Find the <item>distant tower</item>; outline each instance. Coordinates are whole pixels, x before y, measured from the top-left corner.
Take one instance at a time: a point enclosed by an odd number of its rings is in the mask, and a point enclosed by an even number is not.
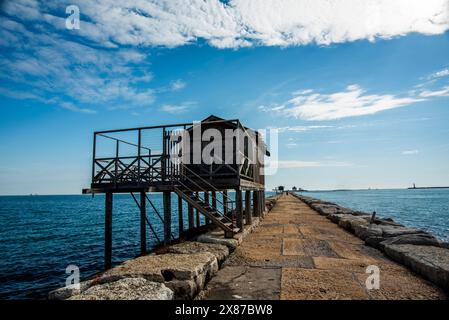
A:
[[[416,189],[416,186],[414,182],[413,185],[413,189]]]

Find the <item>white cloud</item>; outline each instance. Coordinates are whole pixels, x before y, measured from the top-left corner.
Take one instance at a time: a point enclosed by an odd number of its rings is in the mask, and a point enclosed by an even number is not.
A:
[[[62,108],[72,111],[76,112],[89,114],[93,114],[97,113],[96,111],[88,108],[81,108],[72,104],[73,103],[64,102],[60,104]]]
[[[419,153],[419,150],[413,149],[415,150],[406,150],[402,152],[402,155],[415,155]]]
[[[435,90],[426,90],[419,93],[419,96],[424,98],[435,97],[440,97],[449,96],[449,86],[445,86],[445,87]]]
[[[55,8],[65,18],[63,9],[68,4],[78,4],[84,18],[77,34],[108,47],[120,45],[143,46],[162,46],[173,47],[187,44],[203,39],[213,46],[220,48],[235,48],[253,45],[280,46],[301,45],[313,43],[324,45],[364,39],[389,38],[415,32],[426,34],[440,34],[449,29],[449,5],[447,0],[363,0],[283,0],[232,0],[225,3],[217,0],[171,0],[127,1],[103,0],[90,1],[76,0],[64,1],[58,4],[28,1],[8,1],[3,9],[10,14],[27,18],[31,20],[44,19],[59,29],[64,28],[64,19],[55,15]]]
[[[145,71],[147,64],[144,60],[146,56],[133,49],[111,50],[91,47],[85,44],[67,40],[55,34],[51,35],[42,30],[31,33],[22,24],[5,18],[0,21],[0,38],[11,37],[18,39],[16,42],[0,43],[0,79],[5,79],[17,84],[30,86],[34,92],[17,98],[24,99],[33,99],[62,106],[61,101],[75,101],[77,105],[84,105],[76,109],[70,106],[65,109],[84,112],[89,109],[85,105],[103,104],[111,108],[130,108],[140,106],[146,106],[152,103],[154,99],[154,90],[141,85],[148,83],[152,78],[151,73]],[[12,96],[11,89],[2,87],[2,92],[9,92]]]
[[[373,114],[381,111],[404,106],[424,100],[416,97],[404,97],[388,94],[367,94],[359,85],[350,85],[344,91],[327,94],[322,94],[309,91],[305,94],[298,94],[283,104],[284,108],[280,109],[276,106],[280,113],[302,119],[307,120],[331,120],[343,118]],[[276,111],[272,108],[271,111]]]
[[[184,112],[188,111],[191,106],[195,105],[195,102],[189,101],[187,102],[183,102],[183,103],[178,105],[168,104],[162,106],[161,109],[162,111],[167,112],[173,114],[186,113]]]
[[[305,126],[307,125],[303,125],[301,126],[290,126],[274,128],[269,128],[272,129],[277,129],[279,133],[282,133],[287,131],[292,132],[304,132],[317,129],[324,129],[333,128],[333,126],[323,125],[311,125]]]
[[[173,91],[177,91],[182,89],[185,88],[186,84],[185,82],[179,79],[178,80],[172,81],[170,84],[170,89]]]
[[[445,68],[445,69],[440,70],[430,75],[428,78],[429,79],[441,78],[444,77],[449,76],[449,68]]]

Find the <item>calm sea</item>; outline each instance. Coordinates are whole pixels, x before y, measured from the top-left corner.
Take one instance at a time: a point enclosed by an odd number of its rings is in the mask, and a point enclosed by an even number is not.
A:
[[[93,197],[88,196],[74,195],[72,196],[5,196],[0,198],[0,299],[45,299],[49,290],[65,285],[65,268],[72,263],[80,268],[81,277],[85,278],[102,270],[103,258],[104,196]],[[304,193],[307,195],[332,201],[348,207],[370,212],[376,210],[379,216],[391,217],[404,224],[428,230],[444,240],[449,241],[449,189],[436,189],[434,190],[382,190],[315,192]],[[115,195],[114,200],[113,231],[113,262],[118,263],[139,255],[139,211],[133,199],[127,195]],[[162,225],[154,214],[149,214],[149,218],[162,240]],[[162,213],[162,198],[160,194],[151,194],[150,198]],[[173,234],[177,234],[177,213],[173,213]],[[156,241],[148,229],[148,246],[155,245]],[[177,208],[177,200],[173,199],[172,208]]]
[[[371,213],[375,210],[378,217],[388,217],[392,218],[396,221],[410,227],[414,227],[428,231],[440,239],[449,242],[449,189],[394,189],[388,190],[384,189],[382,190],[354,190],[307,192],[302,192],[303,195],[333,202],[348,208],[360,210]]]

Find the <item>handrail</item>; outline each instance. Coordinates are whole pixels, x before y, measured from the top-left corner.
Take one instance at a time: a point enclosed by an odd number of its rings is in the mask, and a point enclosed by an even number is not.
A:
[[[192,170],[185,165],[186,164],[181,163],[182,166],[191,172],[200,179],[210,186],[214,191],[219,193],[220,194],[224,197],[226,197],[226,200],[229,201],[229,197],[215,187],[211,184],[208,181],[197,174]],[[218,202],[223,206],[224,206],[224,202],[223,204],[219,199],[216,198],[217,202]],[[184,175],[182,175],[185,177],[188,177]],[[199,186],[197,183],[196,185],[199,187]]]
[[[192,179],[187,177],[186,175],[181,175],[184,177],[199,188],[201,188],[201,186]],[[179,179],[175,179],[177,180],[175,181],[183,185],[188,191],[193,192],[195,192],[191,189]],[[227,219],[232,223],[233,223],[232,220],[227,217],[220,211],[219,211],[217,207],[214,208],[217,213],[218,213],[223,217]],[[221,201],[216,198],[215,199],[216,201],[220,203],[223,207],[223,210],[225,207],[228,211],[229,210],[228,206],[225,206]],[[204,179],[199,176],[197,176],[211,186],[217,192],[221,193],[221,192],[211,185]],[[204,202],[205,202],[206,199],[203,195],[203,199],[201,198],[199,194],[198,193],[198,198]],[[176,180],[174,179],[172,179],[172,183]],[[223,196],[226,197],[228,197],[224,194],[223,192]]]

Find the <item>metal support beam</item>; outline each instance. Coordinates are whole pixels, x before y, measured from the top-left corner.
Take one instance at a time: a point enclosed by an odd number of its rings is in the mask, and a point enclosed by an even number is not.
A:
[[[112,220],[113,198],[113,193],[108,191],[105,195],[105,231],[104,262],[104,266],[105,270],[112,268]]]
[[[166,244],[170,243],[171,237],[171,192],[169,191],[164,191],[163,194],[164,217],[164,244]]]
[[[250,190],[246,190],[245,193],[245,224],[247,225],[251,225],[252,221],[251,204],[251,192]]]
[[[141,255],[147,254],[146,253],[146,203],[146,195],[145,191],[141,191],[140,196],[140,231],[141,251]]]

